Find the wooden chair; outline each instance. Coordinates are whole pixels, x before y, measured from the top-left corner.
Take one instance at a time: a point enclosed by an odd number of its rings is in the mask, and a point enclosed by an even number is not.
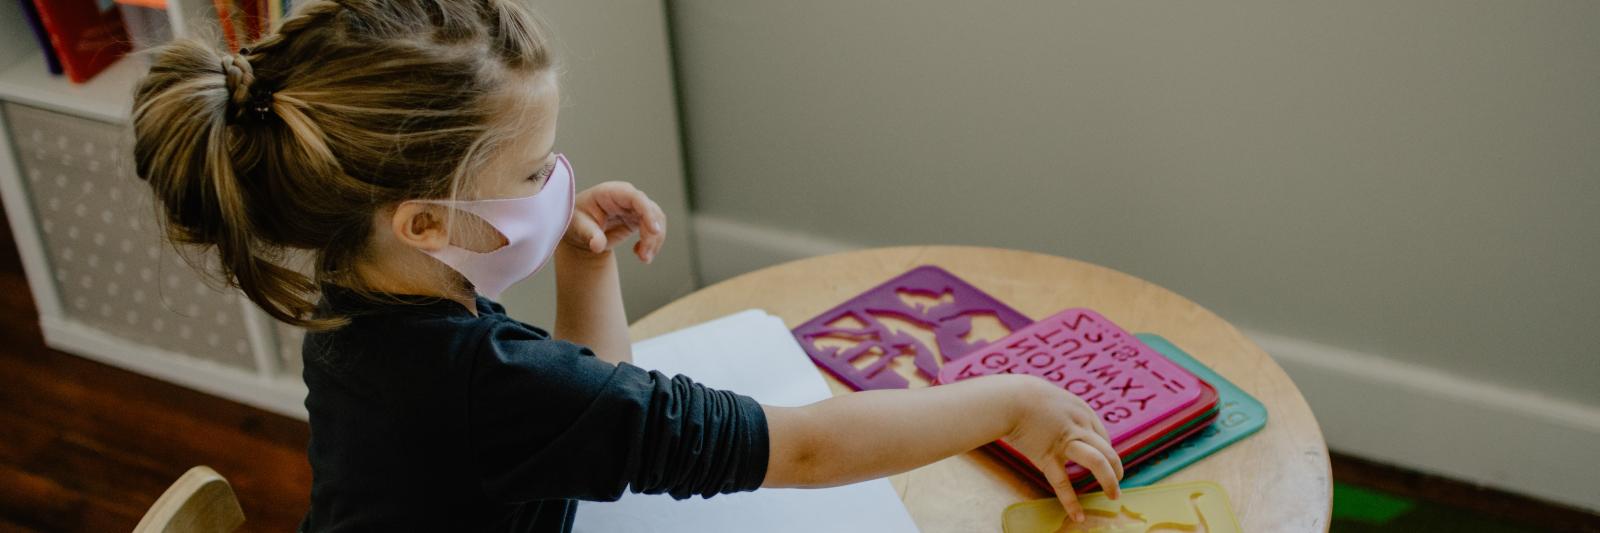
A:
[[[150,508],[135,528],[132,533],[202,533],[231,532],[238,528],[245,520],[242,509],[232,488],[222,476],[207,466],[194,466],[168,488]]]

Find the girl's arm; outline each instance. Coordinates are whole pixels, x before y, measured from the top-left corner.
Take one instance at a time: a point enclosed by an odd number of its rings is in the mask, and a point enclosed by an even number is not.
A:
[[[841,485],[907,471],[1002,438],[1042,468],[1069,515],[1081,521],[1083,516],[1064,466],[1074,461],[1088,468],[1112,498],[1118,497],[1122,466],[1095,413],[1080,398],[1035,377],[1017,374],[985,377],[924,389],[869,391],[845,395],[798,408],[764,406],[770,435],[769,467],[763,487],[816,487]]]
[[[632,362],[631,341],[621,293],[617,262],[612,248],[636,232],[640,236],[632,250],[639,259],[647,263],[652,261],[665,239],[666,216],[658,205],[629,183],[612,181],[598,184],[577,194],[574,200],[574,212],[566,233],[555,254],[557,285],[557,315],[554,328],[554,337],[589,347],[600,359],[613,363]]]
[[[557,312],[553,335],[558,338],[589,347],[600,359],[613,363],[632,362],[631,345],[615,255],[609,249],[600,254],[559,245],[554,259],[557,289]]]

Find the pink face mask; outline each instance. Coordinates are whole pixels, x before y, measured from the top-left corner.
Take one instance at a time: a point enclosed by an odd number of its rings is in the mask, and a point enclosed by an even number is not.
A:
[[[481,253],[448,244],[439,251],[424,251],[458,272],[474,285],[478,293],[497,300],[505,289],[537,272],[548,262],[563,236],[570,221],[574,206],[574,177],[569,163],[563,155],[557,155],[556,165],[543,188],[535,195],[519,198],[466,201],[426,200],[421,202],[441,205],[476,215],[498,231],[509,244],[495,250]]]

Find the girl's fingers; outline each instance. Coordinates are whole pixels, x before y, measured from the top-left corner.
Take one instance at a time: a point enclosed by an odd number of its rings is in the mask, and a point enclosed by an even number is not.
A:
[[[591,199],[587,206],[581,206],[580,211],[589,208],[596,212],[594,219],[603,221],[606,245],[619,242],[635,231],[639,232],[639,239],[632,249],[640,260],[647,263],[651,262],[664,244],[666,232],[666,215],[659,205],[642,192],[625,182],[606,182],[590,189]]]
[[[1085,403],[1083,403],[1081,411],[1074,411],[1072,416],[1073,420],[1081,425],[1087,425],[1097,434],[1107,441],[1111,440],[1109,434],[1100,419],[1100,415]]]
[[[640,238],[633,247],[633,251],[640,260],[648,263],[649,257],[646,253],[645,244],[645,235],[640,227],[640,223],[634,216],[614,216],[608,221],[607,236],[611,243],[620,243],[635,232],[640,232]]]
[[[644,254],[642,257],[647,263],[651,262],[665,242],[666,236],[666,219],[664,211],[654,202],[645,197],[644,201],[647,205],[645,220],[642,226],[640,243],[643,247]]]
[[[1080,412],[1076,410],[1072,411],[1071,418],[1073,422],[1081,426],[1088,426],[1097,434],[1109,441],[1109,435],[1104,428],[1099,419],[1099,415],[1085,404]]]
[[[1058,499],[1066,513],[1075,522],[1082,522],[1084,518],[1083,511],[1064,466],[1060,461],[1048,460],[1038,463],[1043,466],[1043,470],[1047,480],[1055,492]]]
[[[568,234],[576,238],[575,243],[595,253],[603,252],[610,240],[593,217],[582,209],[576,209],[573,213]]]
[[[635,246],[635,252],[641,260],[647,263],[651,262],[665,240],[666,220],[665,214],[659,205],[642,192],[632,187],[628,186],[611,199],[620,212],[615,213],[624,217],[631,226],[636,226],[640,234],[640,240]]]
[[[1088,435],[1081,440],[1089,444],[1106,457],[1111,464],[1113,473],[1118,480],[1122,479],[1124,475],[1123,465],[1119,455],[1108,441],[1098,435]]]
[[[614,219],[608,222],[609,227],[605,232],[608,243],[620,243],[636,231],[641,232],[641,237],[633,247],[633,251],[640,260],[649,263],[654,257],[654,248],[648,239],[648,235],[638,228],[639,224],[637,221],[625,219]]]
[[[634,230],[625,224],[621,224],[610,227],[604,232],[608,243],[614,243],[619,242],[628,237]]]
[[[652,222],[647,221],[642,224],[641,231],[641,235],[634,247],[635,254],[646,263],[651,263],[659,250],[665,238],[664,234],[654,229],[657,225]]]
[[[1109,442],[1110,438],[1108,432],[1105,428],[1098,415],[1092,417],[1092,424],[1095,431],[1100,437]]]
[[[1095,447],[1082,440],[1072,440],[1065,451],[1068,459],[1089,469],[1101,486],[1108,497],[1116,500],[1120,495],[1119,481],[1106,455]]]
[[[646,198],[645,200],[648,205],[648,214],[647,218],[650,222],[649,226],[653,233],[664,235],[666,231],[667,217],[663,209],[653,200]]]

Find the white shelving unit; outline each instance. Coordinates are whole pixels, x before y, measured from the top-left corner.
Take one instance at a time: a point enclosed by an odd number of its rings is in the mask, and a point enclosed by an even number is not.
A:
[[[146,69],[141,58],[125,57],[84,85],[71,84],[63,77],[49,74],[42,55],[38,53],[26,56],[0,71],[0,99],[109,123],[124,123],[131,107],[133,86]]]
[[[170,343],[161,334],[130,334],[130,327],[110,327],[126,313],[128,324],[194,322],[196,316],[151,317],[168,305],[165,294],[151,304],[139,289],[102,282],[96,295],[106,301],[87,302],[83,295],[64,302],[66,292],[82,293],[95,282],[85,275],[82,288],[61,279],[68,266],[54,263],[79,258],[62,253],[63,241],[83,249],[89,266],[116,261],[115,268],[122,274],[125,256],[130,264],[146,254],[159,266],[175,252],[159,243],[154,212],[145,210],[149,220],[117,219],[108,208],[101,220],[84,221],[81,241],[78,226],[51,232],[62,202],[53,197],[47,207],[35,203],[48,194],[77,195],[111,194],[110,200],[144,191],[125,166],[101,164],[116,149],[126,156],[128,146],[100,144],[97,158],[94,143],[72,138],[73,132],[98,129],[97,141],[114,133],[124,137],[134,86],[147,67],[142,56],[125,57],[81,86],[50,74],[15,1],[0,4],[0,103],[26,113],[0,113],[0,193],[38,311],[46,343],[51,347],[304,420],[305,387],[299,375],[285,371],[282,338],[291,337],[241,295],[231,292],[207,292],[198,273],[187,269],[162,269],[153,284],[158,288],[194,287],[185,295],[223,308],[203,317],[208,328],[183,324]],[[58,140],[63,154],[81,145],[85,164],[61,154],[62,170],[51,179],[37,165],[42,153],[22,153],[22,145],[40,146],[40,117],[58,116],[64,130],[49,134]],[[169,0],[169,15],[176,35],[186,35],[201,22],[215,20],[208,0]],[[121,249],[95,227],[136,228],[161,250],[131,249],[129,237],[121,239]],[[238,339],[235,346],[206,350],[205,339],[215,346],[222,337]],[[229,351],[233,351],[231,365],[219,361],[214,355]],[[20,117],[32,122],[28,132],[16,132]],[[134,292],[136,302],[118,301],[113,313],[112,300],[127,299]],[[156,308],[141,317],[136,305]],[[202,349],[172,349],[198,345]]]

